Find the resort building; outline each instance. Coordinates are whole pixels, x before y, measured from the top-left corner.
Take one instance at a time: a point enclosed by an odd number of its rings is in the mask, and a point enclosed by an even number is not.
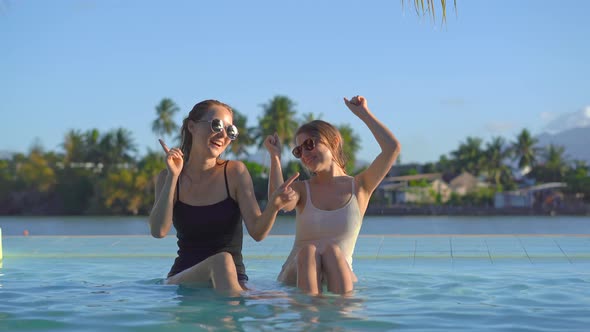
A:
[[[559,207],[563,200],[561,189],[566,187],[566,184],[561,182],[552,182],[520,189],[513,191],[496,193],[494,197],[494,208],[550,208]]]

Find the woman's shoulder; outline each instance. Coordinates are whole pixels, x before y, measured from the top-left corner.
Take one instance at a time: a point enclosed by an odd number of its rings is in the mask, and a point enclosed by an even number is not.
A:
[[[250,177],[249,172],[244,162],[237,160],[228,160],[224,161],[224,167],[226,167],[226,173],[228,177],[233,178],[237,178],[235,177],[241,178]]]
[[[222,163],[227,169],[228,173],[230,172],[241,173],[248,169],[247,168],[245,164],[245,163],[239,160],[224,160],[226,161],[222,161]]]

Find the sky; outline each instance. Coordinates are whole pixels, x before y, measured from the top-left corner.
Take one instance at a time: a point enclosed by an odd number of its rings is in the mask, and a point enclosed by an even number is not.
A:
[[[247,116],[249,126],[255,126],[265,104],[278,94],[291,98],[299,115],[311,112],[336,125],[350,124],[362,140],[357,159],[370,161],[379,153],[379,147],[366,126],[346,108],[341,98],[364,95],[373,114],[393,132],[402,144],[401,162],[431,162],[457,148],[468,136],[480,137],[486,142],[496,135],[512,140],[523,127],[538,135],[554,119],[586,109],[590,104],[590,1],[480,1],[457,1],[457,16],[450,4],[446,25],[441,25],[439,7],[436,20],[417,15],[409,3],[404,8],[399,1],[300,0],[296,1],[82,1],[0,0],[0,152],[27,152],[36,141],[46,149],[60,152],[65,133],[70,129],[106,131],[124,126],[131,131],[141,154],[160,147],[150,125],[155,118],[155,107],[162,98],[171,98],[181,109],[175,119],[179,124],[195,103],[205,99],[219,99]]]

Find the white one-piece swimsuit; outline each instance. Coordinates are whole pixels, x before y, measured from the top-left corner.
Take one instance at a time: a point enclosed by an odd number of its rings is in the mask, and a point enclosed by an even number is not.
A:
[[[338,245],[352,271],[352,257],[362,222],[362,218],[357,198],[355,194],[354,177],[351,184],[352,193],[351,197],[347,203],[339,209],[333,210],[322,210],[315,207],[312,203],[309,182],[304,180],[307,196],[305,206],[302,213],[296,215],[296,234],[293,247],[284,265],[281,274],[294,263],[297,254],[301,248],[307,245],[312,244],[316,246],[317,250],[321,253],[327,245],[332,244]],[[279,280],[284,279],[279,274]]]

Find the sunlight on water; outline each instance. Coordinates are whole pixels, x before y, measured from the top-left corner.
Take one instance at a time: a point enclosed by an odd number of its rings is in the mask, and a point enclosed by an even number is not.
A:
[[[552,331],[583,331],[590,322],[589,313],[590,276],[588,264],[526,267],[482,265],[460,268],[452,268],[435,264],[429,267],[414,267],[391,260],[358,259],[355,266],[360,281],[351,297],[329,295],[310,297],[274,281],[280,263],[277,259],[248,259],[252,289],[235,298],[220,296],[210,289],[195,289],[162,284],[162,274],[169,268],[170,258],[45,258],[41,259],[8,257],[0,275],[0,331],[45,330],[74,331],[86,330],[143,331],[275,330],[304,331],[345,330],[373,331],[396,330],[442,331],[451,330],[474,330],[503,331],[521,329]]]
[[[3,264],[0,268],[0,331],[222,331],[231,330],[256,331],[265,330],[312,331],[393,331],[406,330],[429,331],[586,331],[590,323],[590,242],[587,218],[536,219],[522,218],[415,218],[368,218],[355,248],[354,266],[359,282],[352,296],[344,297],[327,294],[313,298],[276,282],[275,278],[291,248],[293,237],[292,222],[287,219],[280,222],[277,230],[286,234],[271,236],[259,243],[245,237],[244,258],[250,279],[248,291],[238,298],[223,297],[208,289],[194,289],[163,284],[163,278],[175,258],[176,240],[173,236],[158,240],[145,236],[5,236]],[[127,226],[119,219],[113,222],[135,234],[144,230],[145,221],[134,220]],[[41,220],[32,230],[37,233],[60,225],[61,220]],[[75,220],[84,222],[74,231],[86,234],[96,228],[97,220]],[[25,219],[7,223],[13,234],[20,234],[18,223]],[[440,234],[442,229],[456,235]],[[501,235],[516,230],[520,234]]]

